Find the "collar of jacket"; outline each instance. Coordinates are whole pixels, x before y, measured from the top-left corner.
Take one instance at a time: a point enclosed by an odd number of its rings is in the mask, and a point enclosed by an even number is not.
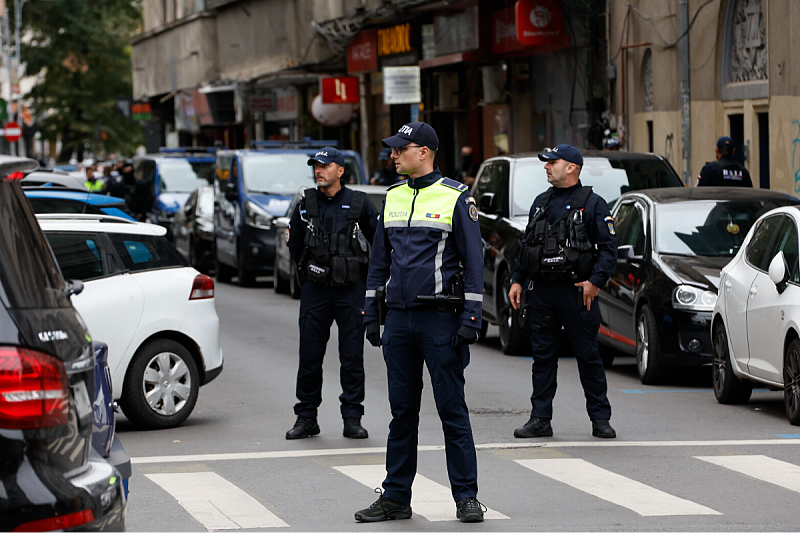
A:
[[[566,188],[562,188],[554,187],[554,194],[557,195],[562,195],[569,194],[574,191],[578,188],[583,187],[579,179],[579,182],[576,184],[570,187]]]
[[[442,175],[438,167],[434,167],[434,171],[426,175],[415,178],[409,178],[407,181],[408,186],[414,189],[421,189],[429,186],[441,179]]]
[[[345,184],[342,182],[340,190],[332,197],[328,197],[318,186],[316,189],[319,200],[332,200],[342,196],[345,191]]]

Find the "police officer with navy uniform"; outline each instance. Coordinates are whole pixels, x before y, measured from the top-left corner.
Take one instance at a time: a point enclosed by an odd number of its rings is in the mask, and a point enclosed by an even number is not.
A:
[[[732,138],[727,136],[723,136],[718,139],[715,148],[716,161],[706,163],[702,169],[697,182],[696,186],[718,186],[753,187],[749,171],[741,164],[733,160],[733,155],[735,151],[734,143]]]
[[[382,346],[387,369],[389,400],[392,414],[386,451],[386,475],[381,496],[369,507],[355,513],[356,521],[369,522],[411,518],[411,487],[416,473],[423,363],[428,368],[437,409],[443,428],[448,473],[457,516],[463,522],[482,522],[484,509],[477,499],[477,460],[464,389],[464,372],[470,357],[468,346],[480,336],[483,277],[482,248],[475,202],[465,185],[443,177],[433,161],[440,142],[434,129],[425,122],[414,122],[401,127],[395,135],[382,141],[383,146],[392,148],[392,158],[399,174],[408,176],[407,180],[391,186],[388,190],[373,244],[367,281],[364,316],[368,340],[374,346]],[[377,294],[385,287],[386,312],[384,333],[381,337]]]
[[[527,423],[513,432],[516,438],[547,437],[554,435],[551,425],[553,399],[556,391],[559,342],[562,327],[570,340],[577,362],[593,436],[601,438],[616,438],[616,433],[610,424],[611,408],[607,396],[607,380],[596,342],[601,319],[596,299],[600,289],[610,277],[616,267],[617,247],[613,218],[605,201],[578,180],[584,159],[577,148],[562,143],[551,151],[539,154],[539,159],[544,161],[548,182],[553,186],[537,197],[530,210],[529,221],[514,271],[508,296],[514,309],[519,309],[524,284],[531,280],[529,319],[533,355],[532,376],[531,416]]]
[[[313,165],[317,188],[306,189],[303,197],[292,213],[286,236],[288,247],[302,281],[299,318],[299,365],[296,388],[297,404],[293,407],[298,420],[286,434],[286,439],[299,439],[319,434],[317,411],[322,399],[323,360],[333,321],[338,327],[341,392],[340,398],[344,437],[362,439],[369,436],[361,424],[365,391],[365,381],[363,360],[364,330],[361,315],[365,291],[364,287],[370,246],[377,224],[377,210],[364,193],[347,188],[341,180],[345,170],[344,155],[334,147],[324,147],[308,160],[309,167]]]

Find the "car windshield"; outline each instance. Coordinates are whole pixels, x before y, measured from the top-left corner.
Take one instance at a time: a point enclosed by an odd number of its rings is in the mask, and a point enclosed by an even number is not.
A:
[[[254,193],[285,195],[293,195],[302,187],[314,186],[315,182],[312,168],[307,163],[309,156],[303,152],[293,153],[260,154],[243,158],[243,180],[247,190]]]
[[[741,202],[711,200],[703,201],[682,202],[657,205],[655,221],[655,248],[657,252],[679,255],[717,257],[731,257],[735,255],[755,221],[765,212],[786,203],[771,201],[759,201]]]
[[[214,161],[202,161],[192,162],[185,159],[169,159],[162,161],[159,165],[159,173],[161,178],[159,188],[160,192],[177,192],[190,193],[200,186],[207,185],[212,182]]]
[[[592,186],[594,192],[601,196],[611,209],[621,195],[627,191],[660,187],[679,187],[683,185],[665,162],[659,159],[647,159],[611,160],[601,157],[586,157],[579,177],[583,186]],[[543,163],[536,158],[518,160],[515,172],[513,197],[512,216],[520,216],[529,214],[530,208],[535,198],[549,187]]]

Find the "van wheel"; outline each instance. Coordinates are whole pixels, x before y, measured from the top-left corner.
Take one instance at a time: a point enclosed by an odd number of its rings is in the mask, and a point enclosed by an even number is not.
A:
[[[724,325],[720,324],[714,329],[712,340],[713,349],[712,364],[712,381],[714,393],[718,402],[722,404],[741,404],[749,401],[752,391],[752,384],[739,379],[733,372],[728,341]]]
[[[275,292],[279,294],[285,294],[289,293],[290,289],[290,281],[286,279],[281,276],[280,271],[278,267],[278,258],[276,253],[273,269],[273,287]]]
[[[178,342],[168,339],[158,339],[142,346],[134,356],[126,374],[120,404],[126,417],[137,426],[147,429],[164,429],[179,426],[189,417],[197,401],[199,389],[199,373],[195,362],[188,350]]]
[[[785,408],[788,420],[793,425],[800,425],[800,339],[795,338],[790,343],[785,355],[783,372],[784,388],[784,398]]]
[[[240,287],[250,287],[254,285],[255,281],[255,276],[247,267],[245,259],[244,252],[240,250],[237,259],[237,275]]]
[[[519,310],[514,310],[508,297],[508,293],[511,283],[511,276],[506,270],[502,275],[502,283],[498,285],[500,286],[503,294],[498,295],[498,311],[500,339],[501,348],[504,354],[509,355],[522,355],[528,353],[530,348],[526,334],[519,322]]]

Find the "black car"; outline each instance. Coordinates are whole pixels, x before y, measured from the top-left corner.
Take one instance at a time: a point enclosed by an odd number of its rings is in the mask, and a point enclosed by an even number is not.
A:
[[[176,212],[172,222],[172,231],[175,247],[194,268],[203,273],[209,273],[214,267],[214,222],[213,218],[214,200],[214,192],[211,184],[196,188],[190,195],[183,207]]]
[[[0,183],[0,311],[0,480],[0,531],[83,530],[124,531],[126,504],[122,480],[116,469],[92,446],[95,357],[91,338],[84,322],[71,304],[70,295],[80,290],[81,285],[64,280],[18,180],[3,179]],[[0,158],[0,177],[37,166],[35,161],[20,158]]]
[[[480,228],[484,251],[484,285],[482,321],[484,332],[490,322],[499,326],[501,348],[505,354],[524,354],[530,351],[528,335],[519,319],[519,312],[513,310],[508,299],[511,275],[528,220],[529,210],[536,196],[549,188],[543,162],[538,159],[538,153],[522,153],[491,158],[482,163],[472,189],[472,194],[478,205]],[[580,176],[582,184],[590,186],[612,207],[622,194],[628,191],[664,187],[680,188],[684,185],[667,160],[658,155],[613,151],[583,151],[584,163]]]
[[[712,313],[716,301],[721,269],[734,257],[751,227],[762,214],[776,207],[800,203],[800,199],[782,192],[744,188],[704,187],[676,189],[654,189],[625,194],[619,199],[613,211],[619,248],[617,267],[607,285],[601,289],[598,299],[601,313],[600,343],[605,348],[602,353],[606,366],[611,365],[616,351],[636,356],[639,377],[644,384],[660,383],[668,366],[694,366],[710,364],[712,359],[710,332]]]

